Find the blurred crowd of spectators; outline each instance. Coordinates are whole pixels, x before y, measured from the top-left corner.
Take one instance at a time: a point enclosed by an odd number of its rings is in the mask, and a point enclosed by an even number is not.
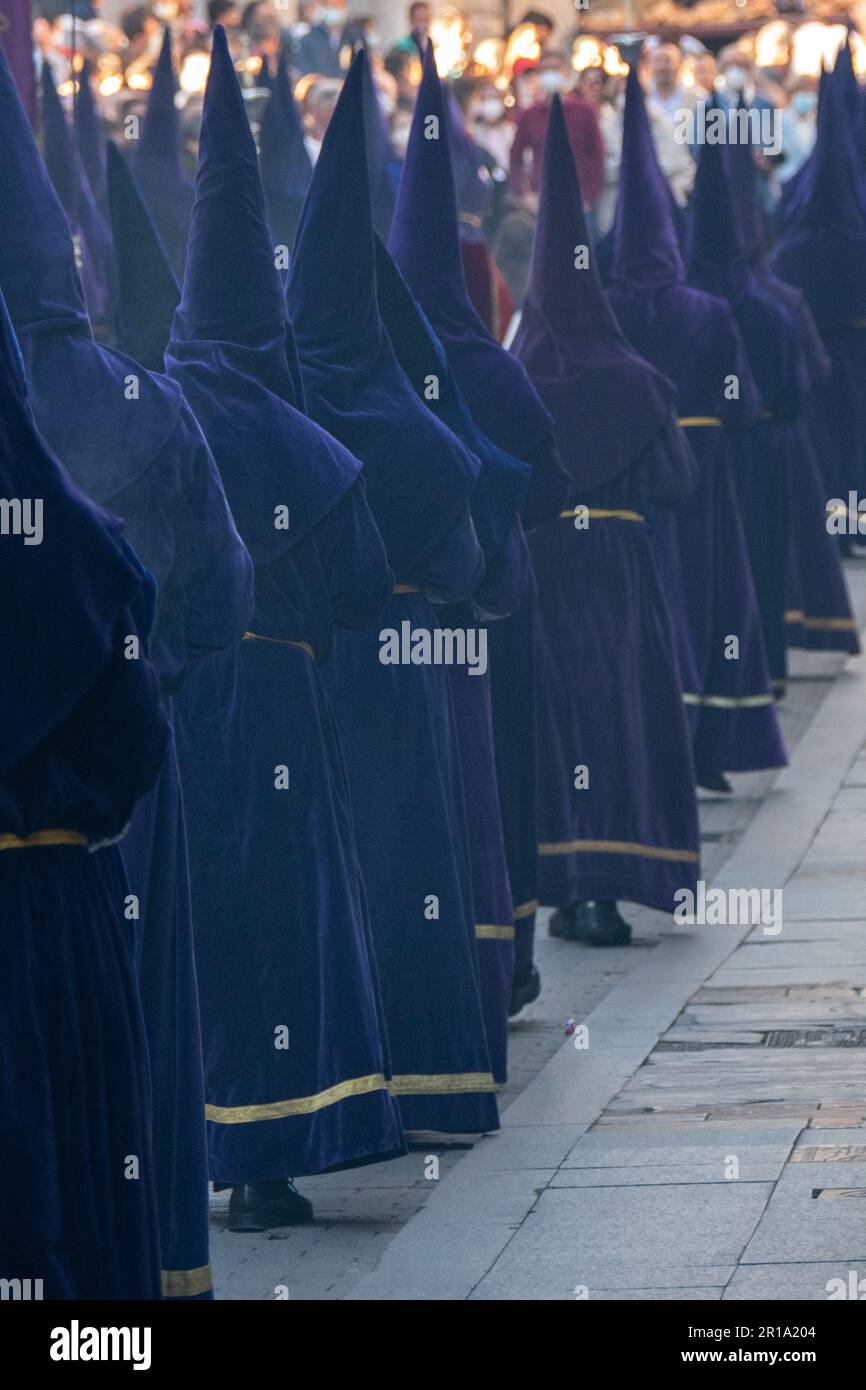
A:
[[[57,80],[69,89],[72,52],[89,57],[108,133],[132,110],[142,110],[166,24],[171,29],[180,72],[182,131],[192,170],[211,31],[216,22],[224,26],[247,92],[255,130],[257,96],[267,100],[266,79],[286,55],[311,157],[316,157],[352,53],[360,43],[370,51],[377,90],[398,165],[405,148],[423,55],[434,34],[435,7],[421,0],[408,6],[405,37],[386,50],[372,17],[348,17],[346,0],[249,0],[208,0],[206,17],[200,17],[193,0],[164,0],[125,9],[117,26],[104,20],[98,0],[73,0],[36,0],[34,38],[39,60],[51,63]],[[452,91],[477,158],[478,179],[485,192],[477,213],[507,277],[513,260],[516,292],[534,221],[547,107],[554,93],[560,92],[593,234],[603,234],[612,222],[618,178],[624,77],[598,62],[576,71],[570,35],[557,36],[553,22],[543,12],[529,11],[520,23],[533,27],[534,56],[512,63],[509,71],[448,71]],[[694,151],[677,133],[677,115],[713,94],[719,103],[754,109],[771,106],[782,123],[782,153],[756,153],[768,206],[776,199],[782,183],[802,164],[814,140],[817,88],[813,78],[795,77],[782,68],[757,68],[747,39],[729,45],[715,56],[694,38],[677,45],[649,39],[640,59],[658,155],[678,203],[686,203],[694,176]]]

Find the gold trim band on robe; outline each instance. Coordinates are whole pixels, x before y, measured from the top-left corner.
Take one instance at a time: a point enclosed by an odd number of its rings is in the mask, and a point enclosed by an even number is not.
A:
[[[388,1083],[383,1074],[371,1074],[339,1083],[314,1095],[258,1104],[230,1107],[207,1104],[205,1108],[206,1118],[213,1123],[228,1124],[252,1123],[264,1120],[311,1114],[350,1097],[367,1094],[388,1089]]]
[[[475,1092],[492,1092],[496,1090],[496,1084],[491,1073],[477,1073],[422,1074],[409,1074],[392,1077],[387,1085],[392,1095],[461,1094]]]
[[[33,832],[22,838],[10,833],[0,834],[0,850],[19,849],[34,847],[59,846],[61,845],[86,847],[89,843],[87,837],[79,832],[61,829],[47,829]]]
[[[833,617],[808,617],[803,610],[787,610],[784,616],[784,622],[801,626],[808,630],[819,631],[857,631],[857,621],[851,618]]]
[[[723,709],[756,708],[775,704],[775,698],[772,693],[758,695],[738,697],[729,697],[683,692],[682,697],[684,703],[691,705],[697,705]]]
[[[243,635],[243,641],[254,640],[292,647],[303,650],[314,662],[316,658],[314,649],[311,644],[304,641],[299,641],[287,639],[281,639],[263,635],[250,631],[246,631]]]
[[[692,416],[688,417],[679,417],[677,423],[682,428],[694,428],[721,427],[722,423],[721,419],[717,417],[701,416]]]
[[[212,1290],[213,1285],[211,1264],[188,1270],[161,1270],[162,1293],[164,1298],[175,1298],[194,1297]]]
[[[515,928],[513,923],[508,925],[475,924],[475,937],[479,940],[513,940],[515,936]]]
[[[227,1124],[257,1123],[261,1121],[310,1114],[350,1097],[386,1090],[392,1095],[435,1094],[463,1094],[478,1091],[488,1092],[496,1090],[496,1084],[491,1073],[454,1073],[450,1074],[413,1074],[396,1076],[387,1080],[380,1074],[357,1078],[334,1086],[313,1096],[268,1103],[235,1107],[224,1107],[207,1104],[205,1108],[206,1119],[214,1123]]]
[[[654,859],[674,862],[699,863],[699,855],[697,851],[675,849],[645,845],[633,842],[597,840],[575,840],[566,842],[542,843],[538,844],[538,853],[545,856],[562,855],[576,853],[603,853],[633,855]]]
[[[515,921],[521,920],[530,916],[537,912],[539,905],[539,900],[535,899],[522,904],[514,908],[513,916]]]
[[[589,518],[607,519],[609,518],[620,519],[633,522],[644,522],[646,517],[631,510],[619,509],[600,509],[577,507],[560,512],[560,519],[568,519],[584,513]]]
[[[420,593],[421,589],[417,586],[406,584],[395,584],[393,588],[393,594],[403,594]]]

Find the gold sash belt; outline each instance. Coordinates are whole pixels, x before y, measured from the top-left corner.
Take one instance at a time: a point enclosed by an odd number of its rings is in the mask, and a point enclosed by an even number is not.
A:
[[[271,637],[255,633],[251,631],[246,631],[243,636],[243,641],[252,640],[267,642],[293,647],[304,651],[311,659],[315,661],[315,652],[313,647],[308,642]]]
[[[644,522],[646,517],[634,511],[621,509],[598,509],[590,508],[585,510],[588,518],[597,518],[602,519],[611,518],[620,519],[632,522]],[[561,519],[574,518],[584,508],[575,508],[563,511],[559,514]]]
[[[23,838],[12,834],[0,834],[0,850],[17,849],[32,847],[57,846],[62,845],[87,847],[88,843],[87,837],[79,832],[61,829],[48,829],[33,832]]]
[[[683,428],[714,427],[721,427],[722,422],[720,418],[714,417],[695,416],[693,417],[682,417],[678,419],[679,426]]]
[[[395,584],[393,588],[393,594],[399,594],[420,593],[421,591],[419,587],[406,584]]]

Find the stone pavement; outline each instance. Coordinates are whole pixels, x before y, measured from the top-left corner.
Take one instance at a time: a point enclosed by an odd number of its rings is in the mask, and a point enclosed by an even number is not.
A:
[[[866,680],[866,660],[794,652],[789,693],[780,710],[792,760],[787,771],[737,777],[735,796],[702,798],[703,877],[715,887],[783,888],[783,929],[777,934],[746,926],[675,926],[662,914],[627,908],[637,939],[630,949],[598,952],[550,939],[541,922],[537,954],[545,985],[542,997],[513,1027],[501,1133],[461,1145],[426,1144],[395,1162],[300,1182],[318,1213],[314,1226],[243,1237],[225,1232],[225,1194],[212,1198],[212,1259],[218,1298],[273,1299],[279,1285],[294,1299],[767,1299],[791,1297],[821,1299],[866,1277]],[[854,562],[847,571],[859,621],[866,619],[866,564]],[[589,1030],[566,1038],[567,1019]]]

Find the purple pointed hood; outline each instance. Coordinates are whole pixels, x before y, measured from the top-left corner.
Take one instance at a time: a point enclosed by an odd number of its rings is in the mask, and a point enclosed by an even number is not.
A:
[[[116,314],[116,329],[119,346],[149,370],[164,371],[164,352],[169,339],[172,318],[180,297],[180,290],[164,248],[126,161],[113,143],[108,142],[107,184],[118,278],[118,298]]]
[[[771,261],[776,274],[801,288],[820,329],[840,327],[866,316],[866,213],[863,206],[861,176],[853,147],[851,131],[836,99],[823,101],[823,118],[819,125],[810,178],[788,219]]]
[[[559,511],[565,480],[554,454],[546,454],[553,435],[553,422],[521,363],[490,334],[469,300],[463,271],[447,109],[431,46],[425,58],[388,247],[415,299],[424,311],[444,349],[459,386],[479,429],[501,448],[518,458],[549,457],[549,462],[534,470],[526,510],[532,521]]]
[[[115,278],[110,230],[96,203],[83,171],[75,142],[56,88],[50,64],[45,63],[42,72],[43,153],[47,169],[64,209],[79,251],[81,275],[87,310],[92,323],[106,328],[112,318],[115,295]]]
[[[619,284],[632,285],[642,290],[660,289],[685,281],[685,272],[672,212],[669,186],[658,164],[636,65],[632,64],[627,77],[619,192],[613,231],[613,280]]]
[[[175,103],[176,85],[172,57],[170,29],[166,28],[150,94],[140,140],[132,161],[132,166],[151,215],[179,278],[183,273],[193,196],[192,186],[184,174],[181,159],[179,118]]]
[[[364,49],[355,56],[326,133],[301,218],[287,288],[287,301],[296,338],[310,414],[363,461],[368,498],[395,572],[407,577],[454,526],[474,487],[480,463],[424,406],[398,363],[378,310],[374,236],[367,164],[363,80]]]
[[[689,284],[725,299],[733,305],[746,293],[749,283],[749,264],[742,241],[723,144],[705,143],[701,147],[691,205],[687,239],[687,270]]]
[[[93,94],[89,63],[85,60],[78,78],[73,117],[75,136],[81,163],[96,204],[104,214],[107,210],[107,181],[105,143],[103,136],[100,117]]]
[[[174,383],[149,373],[128,358],[94,342],[86,312],[68,223],[47,173],[8,68],[0,54],[0,205],[3,209],[3,235],[0,239],[0,285],[19,341],[30,388],[30,401],[40,432],[86,494],[104,502],[137,478],[168,440],[182,409],[182,395]],[[136,379],[137,399],[131,400],[127,393],[131,373]]]
[[[257,566],[269,563],[309,533],[353,484],[362,464],[300,411],[286,353],[287,322],[280,278],[275,266],[253,138],[223,28],[217,25],[204,104],[196,192],[182,300],[176,314],[166,360],[169,374],[180,383],[201,425],[219,467],[238,528]],[[289,505],[290,527],[283,531],[274,527],[275,506]]]
[[[629,347],[617,323],[598,276],[583,210],[578,180],[560,99],[553,98],[545,143],[537,222],[527,295],[513,350],[526,369],[555,421],[560,453],[574,483],[590,491],[617,476],[635,460],[671,416],[675,393],[672,385]]]
[[[260,172],[265,195],[268,220],[277,243],[292,248],[302,207],[312,175],[313,165],[305,145],[303,127],[290,84],[286,57],[284,53],[280,58],[277,72],[261,122],[259,140]]]

